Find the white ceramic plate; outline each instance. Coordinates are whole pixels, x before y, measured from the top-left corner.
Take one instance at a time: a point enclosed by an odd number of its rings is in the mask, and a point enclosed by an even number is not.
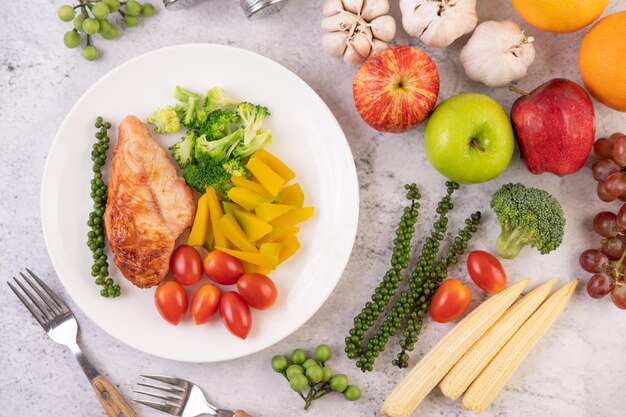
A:
[[[213,362],[233,359],[253,353],[272,345],[299,328],[318,310],[334,289],[343,272],[353,245],[358,221],[358,187],[355,166],[347,141],[337,121],[319,96],[295,74],[271,60],[244,50],[219,45],[195,44],[171,47],[147,53],[116,68],[96,83],[79,99],[62,124],[51,147],[44,173],[42,192],[42,221],[45,240],[54,268],[71,297],[93,321],[119,340],[145,352],[170,359],[193,362]],[[91,254],[86,245],[87,221],[91,208],[90,183],[92,176],[90,154],[95,132],[94,119],[99,114],[115,124],[128,114],[134,114],[143,119],[158,107],[174,102],[172,93],[177,83],[193,91],[203,92],[213,86],[222,86],[231,97],[266,105],[272,113],[266,124],[272,130],[274,142],[267,148],[282,158],[294,169],[306,195],[306,205],[316,207],[316,216],[304,224],[298,237],[302,244],[301,250],[271,274],[280,292],[275,306],[267,311],[253,311],[253,329],[245,341],[232,336],[216,316],[208,325],[195,326],[188,315],[184,322],[175,327],[162,320],[153,303],[153,289],[141,290],[126,281],[113,263],[112,256],[108,251],[111,275],[122,287],[122,297],[113,300],[102,298],[90,274]],[[156,138],[164,146],[168,147],[182,135]],[[112,144],[116,143],[116,131],[111,129]]]

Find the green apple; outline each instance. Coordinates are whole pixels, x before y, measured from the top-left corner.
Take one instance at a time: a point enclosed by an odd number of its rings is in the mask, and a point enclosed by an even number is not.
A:
[[[515,142],[513,130],[507,114],[498,103],[487,95],[475,93],[463,93],[448,99],[437,106],[426,123],[425,130],[425,146],[428,159],[439,172],[453,181],[464,183],[479,183],[489,181],[501,174],[508,165],[512,157]]]

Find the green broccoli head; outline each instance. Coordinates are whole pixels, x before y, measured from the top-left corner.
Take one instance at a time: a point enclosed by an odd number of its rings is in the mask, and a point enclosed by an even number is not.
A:
[[[239,115],[245,131],[244,137],[244,141],[247,145],[256,137],[258,132],[261,128],[264,120],[270,113],[266,107],[252,104],[247,102],[241,102],[237,108],[237,114]]]
[[[206,136],[210,140],[220,139],[233,133],[234,129],[234,124],[238,122],[239,118],[237,114],[231,111],[223,110],[216,110],[209,114],[205,122],[199,128],[199,133]]]
[[[189,164],[194,162],[194,150],[196,143],[196,139],[194,134],[192,131],[188,131],[185,137],[179,142],[173,145],[169,148],[171,151],[174,158],[181,169],[185,168]]]
[[[204,102],[204,109],[206,112],[208,114],[216,110],[233,110],[237,107],[240,102],[231,98],[227,97],[223,89],[219,87],[214,87],[208,90]]]
[[[239,128],[234,132],[220,139],[214,140],[209,140],[204,134],[196,139],[195,154],[196,159],[210,159],[219,165],[224,164],[243,137],[243,129]]]
[[[553,196],[544,190],[533,188],[528,188],[521,184],[514,184],[510,183],[503,186],[492,196],[491,205],[501,224],[502,231],[496,243],[496,251],[504,258],[515,258],[523,247],[527,245],[534,247],[542,254],[546,254],[556,249],[561,245],[564,233],[565,219],[561,205]]]
[[[188,164],[183,170],[183,177],[189,186],[194,187],[198,192],[205,193],[208,185],[218,186],[224,182],[229,183],[230,181],[230,177],[220,164],[215,164],[212,160],[202,158],[194,164]]]
[[[222,166],[225,170],[230,176],[235,176],[248,177],[249,173],[245,166],[245,160],[238,157],[234,157],[225,162]]]
[[[234,156],[242,158],[246,158],[254,154],[258,150],[271,143],[272,139],[271,133],[267,130],[263,129],[259,129],[256,134],[249,143],[245,144],[245,140],[240,142],[233,151]]]
[[[158,110],[157,110],[149,116],[147,118],[148,123],[154,125],[157,133],[174,133],[180,130],[181,126],[179,118],[175,108],[171,106],[167,106],[163,108]]]
[[[186,89],[179,85],[176,85],[174,93],[174,97],[182,103],[187,104],[190,99],[193,98],[197,100],[199,99],[199,95]]]

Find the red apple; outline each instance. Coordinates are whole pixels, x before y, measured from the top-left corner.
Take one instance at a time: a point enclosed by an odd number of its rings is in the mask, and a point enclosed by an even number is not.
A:
[[[353,80],[353,94],[356,107],[363,120],[373,128],[380,131],[391,132],[403,132],[424,121],[432,111],[437,100],[439,89],[439,75],[436,65],[429,56],[419,49],[409,46],[396,46],[379,52],[366,60],[357,71]]]
[[[594,108],[589,96],[581,86],[567,79],[553,79],[539,86],[529,94],[524,93],[513,105],[511,111],[511,119],[523,159],[529,171],[534,174],[549,172],[561,176],[577,172],[585,163],[593,146],[595,138],[595,119]]]

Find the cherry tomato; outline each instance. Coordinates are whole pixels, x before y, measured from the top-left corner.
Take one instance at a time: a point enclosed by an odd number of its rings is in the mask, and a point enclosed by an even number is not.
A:
[[[221,294],[219,289],[213,285],[209,284],[205,284],[199,287],[192,299],[190,309],[191,316],[196,325],[207,323],[214,315],[218,311]]]
[[[451,278],[444,281],[436,291],[432,298],[429,310],[433,320],[440,323],[447,323],[461,316],[468,306],[471,300],[471,293],[468,287],[455,278]]]
[[[275,301],[277,296],[277,288],[271,279],[264,275],[257,273],[248,273],[242,275],[237,282],[237,288],[239,293],[250,306],[259,310],[265,310],[271,308]]]
[[[170,269],[177,281],[186,286],[196,283],[201,279],[203,271],[202,264],[202,260],[198,252],[193,247],[186,245],[180,245],[173,253],[170,260]]]
[[[497,293],[506,288],[507,280],[505,271],[501,264],[496,257],[487,252],[478,250],[470,252],[467,261],[467,268],[470,276],[474,282],[480,289],[493,294]]]
[[[230,291],[223,294],[220,301],[220,314],[225,325],[232,334],[242,339],[246,339],[250,331],[252,322],[250,309],[248,305],[241,295],[232,291]]]
[[[188,306],[188,301],[186,292],[183,286],[177,281],[168,281],[158,286],[154,293],[155,303],[159,312],[164,319],[172,324],[177,325],[182,321]]]
[[[208,254],[203,263],[204,271],[209,278],[218,283],[224,285],[234,285],[244,272],[242,264],[240,260],[230,255],[220,251],[215,250]]]

